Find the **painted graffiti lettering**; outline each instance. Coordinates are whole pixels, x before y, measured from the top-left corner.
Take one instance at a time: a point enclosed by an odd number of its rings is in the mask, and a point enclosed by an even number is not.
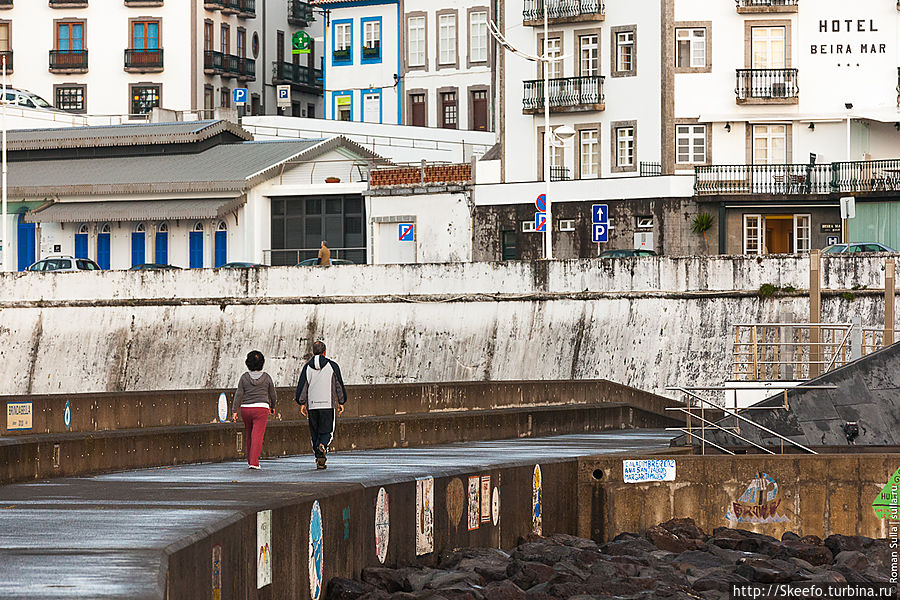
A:
[[[776,512],[782,500],[778,499],[776,501],[759,505],[747,505],[736,502],[732,502],[733,513],[738,520],[742,520],[757,519],[762,520],[771,518],[776,516]]]
[[[674,460],[623,460],[623,476],[625,483],[636,483],[656,481],[674,481],[676,474],[676,464]]]

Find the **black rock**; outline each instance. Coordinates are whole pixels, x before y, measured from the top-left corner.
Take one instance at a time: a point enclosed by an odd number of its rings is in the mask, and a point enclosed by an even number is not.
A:
[[[525,600],[526,596],[525,592],[511,581],[496,581],[488,584],[483,591],[485,598],[492,600]]]
[[[401,570],[392,569],[380,567],[368,567],[362,570],[362,581],[390,594],[403,591],[408,592],[413,591],[408,581],[405,573]]]
[[[519,587],[524,590],[528,591],[535,586],[549,581],[556,573],[554,569],[546,564],[535,562],[524,562],[514,558],[510,563],[507,572],[508,578]]]
[[[340,577],[335,577],[330,580],[327,586],[325,596],[326,600],[356,600],[367,593],[375,591],[376,588],[372,585],[358,581]]]
[[[730,594],[732,584],[741,584],[748,583],[750,580],[727,567],[715,569],[694,582],[692,587],[695,591],[702,592],[713,590]]]
[[[800,541],[800,536],[795,533],[788,531],[783,534],[781,540],[782,542],[789,541]]]

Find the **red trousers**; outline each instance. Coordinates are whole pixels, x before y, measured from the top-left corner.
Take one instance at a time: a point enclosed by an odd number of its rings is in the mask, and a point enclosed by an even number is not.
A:
[[[241,407],[241,417],[245,427],[245,434],[247,450],[247,459],[249,465],[258,466],[261,452],[263,439],[265,432],[269,413],[269,409],[260,407],[256,408],[245,408]]]

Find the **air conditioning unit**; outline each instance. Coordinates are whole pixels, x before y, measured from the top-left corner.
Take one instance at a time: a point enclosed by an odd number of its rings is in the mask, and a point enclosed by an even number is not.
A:
[[[778,83],[773,83],[771,87],[772,91],[772,98],[787,98],[787,87],[786,83],[780,82]]]
[[[634,249],[654,250],[653,237],[653,232],[636,232],[634,235]]]

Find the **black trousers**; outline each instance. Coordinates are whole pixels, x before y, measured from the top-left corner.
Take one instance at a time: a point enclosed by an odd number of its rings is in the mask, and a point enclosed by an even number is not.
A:
[[[308,409],[308,416],[311,440],[313,450],[317,458],[324,456],[317,448],[321,444],[326,448],[332,443],[335,426],[335,409]]]

